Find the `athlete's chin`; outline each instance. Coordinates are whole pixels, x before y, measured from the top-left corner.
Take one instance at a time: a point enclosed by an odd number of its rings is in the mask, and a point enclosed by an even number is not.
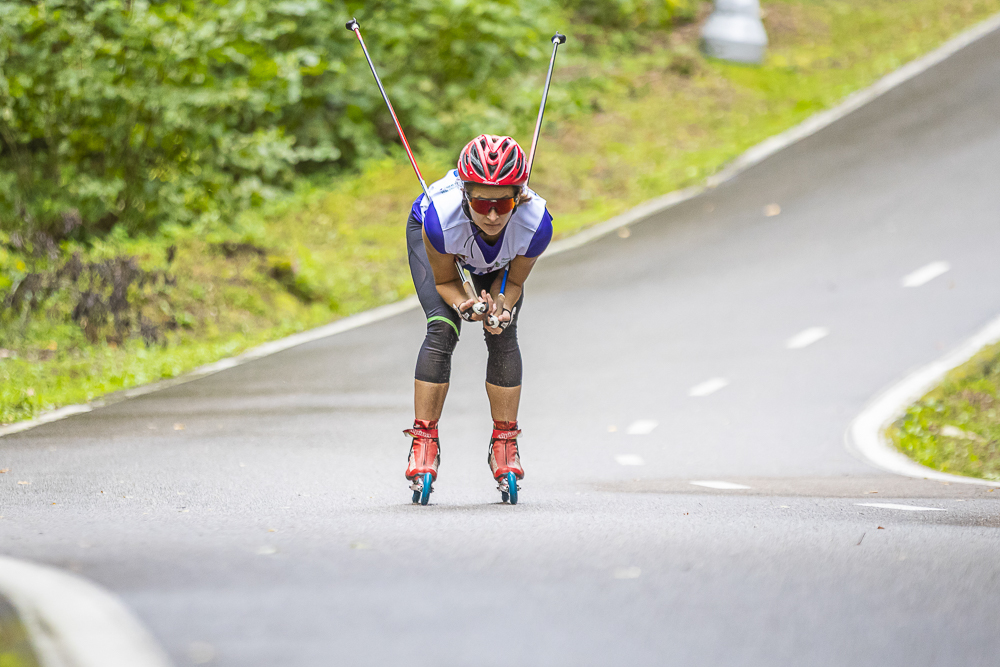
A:
[[[476,222],[477,226],[487,235],[492,236],[500,233],[506,225],[508,221],[504,220],[493,223],[488,221]]]

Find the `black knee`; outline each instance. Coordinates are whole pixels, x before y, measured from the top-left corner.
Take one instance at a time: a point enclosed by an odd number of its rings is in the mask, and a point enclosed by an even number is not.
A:
[[[484,331],[489,355],[487,366],[486,381],[490,384],[502,387],[515,387],[521,385],[522,379],[522,361],[517,336],[517,325],[516,321],[498,335],[492,334]]]
[[[441,384],[450,382],[451,362],[452,354],[458,341],[458,325],[449,320],[436,319],[427,323],[427,332],[418,356],[415,373],[415,379],[430,383]]]

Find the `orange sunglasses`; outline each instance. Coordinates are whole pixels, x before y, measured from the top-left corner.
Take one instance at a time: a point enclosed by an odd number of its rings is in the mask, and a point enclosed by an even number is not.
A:
[[[513,210],[516,203],[516,197],[511,197],[491,199],[483,198],[474,198],[466,195],[466,199],[471,209],[477,213],[484,215],[488,215],[491,209],[495,209],[498,215],[503,215]]]

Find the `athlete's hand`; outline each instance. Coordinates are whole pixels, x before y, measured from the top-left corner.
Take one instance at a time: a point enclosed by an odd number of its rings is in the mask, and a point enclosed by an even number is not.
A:
[[[497,305],[492,298],[492,296],[484,291],[484,297],[487,303],[487,316],[484,321],[484,329],[491,334],[498,335],[502,333],[511,320],[513,315],[511,311],[504,309],[501,313],[497,314]],[[491,327],[489,324],[491,317],[495,317],[498,323],[498,327]]]
[[[487,305],[486,315],[483,322],[484,330],[495,335],[502,333],[502,329],[498,327],[491,327],[490,322],[496,315],[497,305],[490,294],[484,290],[482,296]]]
[[[457,305],[452,304],[452,306],[463,320],[470,322],[475,321],[480,321],[485,319],[489,310],[488,306],[484,313],[480,314],[475,313],[473,309],[476,304],[483,301],[479,299],[469,299]]]

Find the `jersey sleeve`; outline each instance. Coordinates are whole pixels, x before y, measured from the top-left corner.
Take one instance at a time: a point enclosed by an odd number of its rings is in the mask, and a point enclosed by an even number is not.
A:
[[[411,213],[413,217],[422,223],[424,218],[422,207],[422,203],[424,199],[425,195],[421,194],[414,202],[412,206]]]
[[[436,251],[442,254],[446,254],[444,235],[438,214],[433,202],[431,202],[422,216],[419,215],[419,206],[420,199],[413,205],[418,218],[423,224],[424,230],[429,241]]]
[[[534,258],[540,256],[545,250],[551,240],[553,232],[552,225],[552,217],[546,208],[541,221],[534,234],[524,255],[529,258]]]

